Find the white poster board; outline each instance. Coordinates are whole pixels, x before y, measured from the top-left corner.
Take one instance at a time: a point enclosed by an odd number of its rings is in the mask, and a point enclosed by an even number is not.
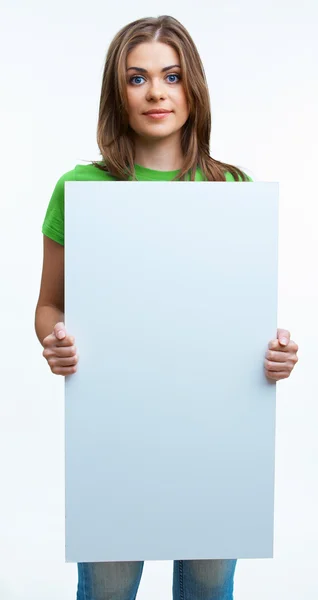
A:
[[[65,378],[66,474],[66,561],[74,562],[192,559],[256,558],[273,557],[273,536],[276,384],[265,377],[264,360],[269,340],[277,336],[278,228],[278,183],[191,182],[65,182],[65,322],[68,333],[74,336],[79,355],[78,372]]]

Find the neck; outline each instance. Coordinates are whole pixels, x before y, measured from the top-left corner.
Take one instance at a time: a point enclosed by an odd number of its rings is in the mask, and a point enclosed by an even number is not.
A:
[[[134,149],[135,147],[134,160],[135,163],[150,169],[164,171],[171,171],[181,169],[183,162],[183,156],[178,135],[178,142],[175,137],[173,138],[152,140],[141,138],[136,136],[134,140]]]

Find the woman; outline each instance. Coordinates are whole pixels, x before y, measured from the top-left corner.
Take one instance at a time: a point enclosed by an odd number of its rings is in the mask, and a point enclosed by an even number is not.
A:
[[[74,337],[66,333],[64,322],[64,181],[71,180],[133,180],[250,181],[249,177],[238,168],[215,160],[209,154],[211,122],[209,95],[203,67],[195,44],[181,23],[169,16],[136,20],[121,29],[110,44],[106,60],[102,83],[97,138],[102,160],[84,166],[78,165],[59,179],[52,195],[43,224],[44,250],[42,280],[35,321],[36,334],[44,348],[43,354],[53,373],[66,376],[77,371],[78,357]],[[234,574],[237,560],[174,561],[173,592],[174,600],[229,600],[233,598]],[[83,563],[78,565],[78,583],[77,600],[135,600],[143,568],[143,562],[112,563]],[[264,363],[266,376],[275,381],[288,377],[297,361],[298,346],[291,340],[288,330],[279,329],[275,340],[269,342]]]

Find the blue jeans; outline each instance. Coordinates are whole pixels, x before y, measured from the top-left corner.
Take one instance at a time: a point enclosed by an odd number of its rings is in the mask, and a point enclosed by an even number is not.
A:
[[[234,574],[237,560],[184,560],[174,561],[173,578],[173,600],[233,600]],[[144,562],[114,562],[78,563],[78,581],[77,600],[135,600],[142,574]]]

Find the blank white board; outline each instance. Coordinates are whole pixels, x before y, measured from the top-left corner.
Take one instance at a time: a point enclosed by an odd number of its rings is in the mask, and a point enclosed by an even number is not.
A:
[[[269,340],[277,337],[278,224],[278,184],[254,182],[65,182],[65,320],[68,333],[74,336],[79,355],[78,371],[65,379],[66,475],[66,561],[73,562],[191,559],[262,558],[273,556],[273,539],[276,384],[265,377],[264,360]]]

